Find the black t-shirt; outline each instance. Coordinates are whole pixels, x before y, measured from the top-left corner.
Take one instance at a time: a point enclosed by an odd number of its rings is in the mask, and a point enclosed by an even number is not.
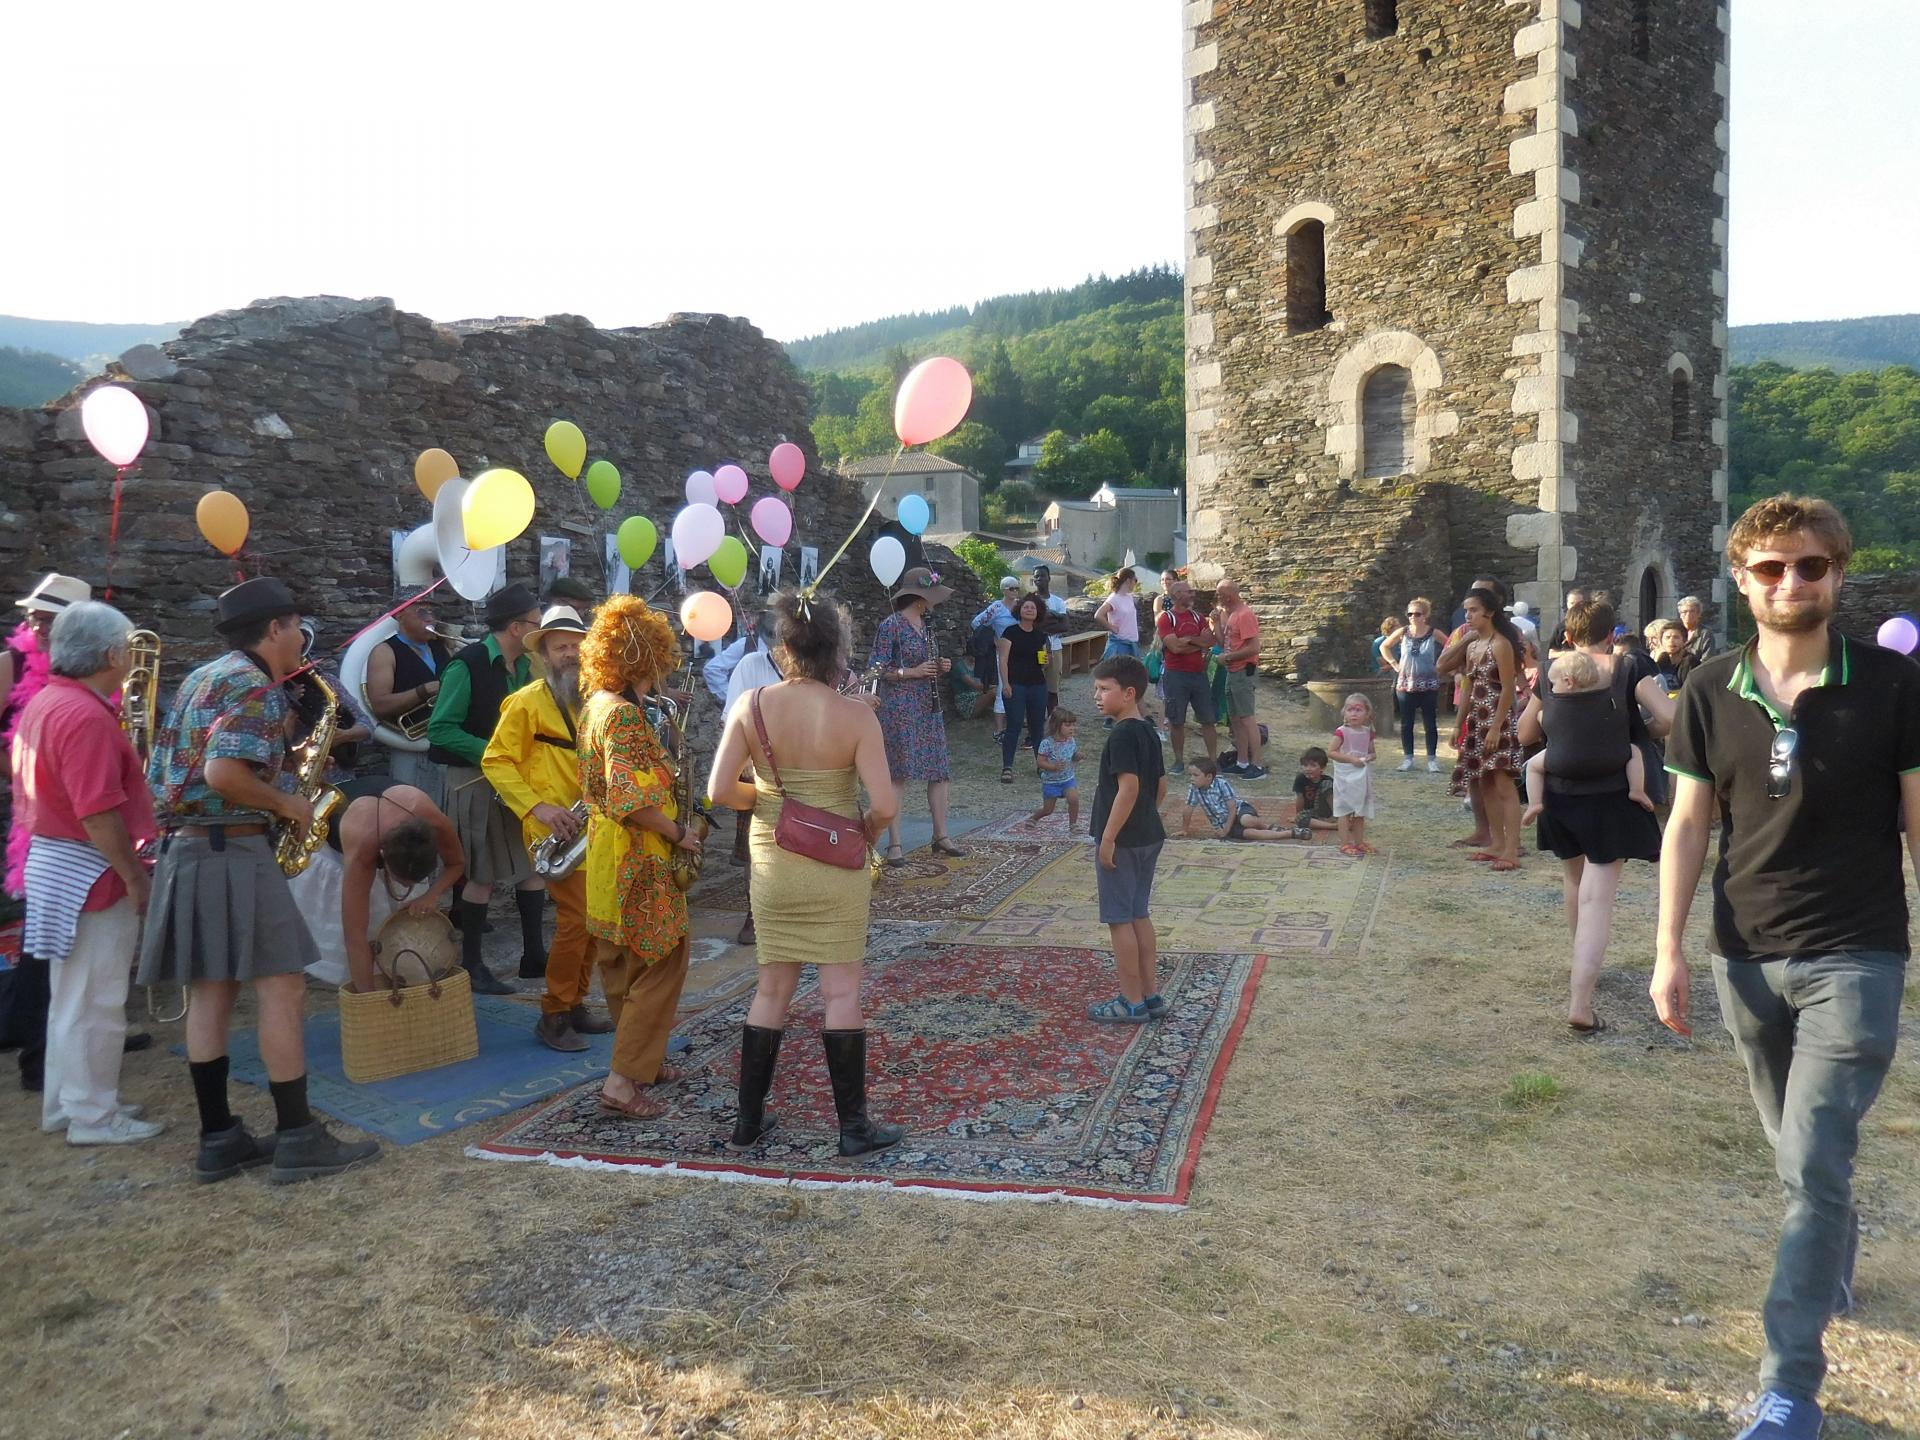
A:
[[[1333,783],[1331,775],[1324,770],[1317,780],[1311,779],[1303,772],[1297,773],[1292,789],[1298,798],[1300,812],[1316,818],[1331,819]]]
[[[1045,685],[1045,667],[1048,650],[1047,636],[1039,626],[1028,632],[1016,624],[1002,629],[1000,638],[1007,640],[1010,646],[1006,677],[1009,683],[1023,685]]]
[[[1701,664],[1681,690],[1668,750],[1668,770],[1713,785],[1724,814],[1714,877],[1714,949],[1733,960],[1815,955],[1855,949],[1908,953],[1908,919],[1900,828],[1900,775],[1920,769],[1920,665],[1902,655],[1833,633],[1824,683],[1801,693],[1789,717],[1777,717],[1760,694],[1744,648]],[[1785,797],[1768,799],[1768,756],[1776,733],[1790,722],[1799,737]]]
[[[1090,832],[1096,842],[1103,840],[1107,819],[1117,795],[1119,775],[1129,773],[1139,776],[1139,792],[1132,811],[1115,838],[1116,846],[1141,847],[1165,841],[1165,831],[1159,813],[1159,786],[1165,772],[1158,733],[1144,720],[1136,718],[1119,721],[1107,737],[1100,759],[1098,779],[1091,815]]]

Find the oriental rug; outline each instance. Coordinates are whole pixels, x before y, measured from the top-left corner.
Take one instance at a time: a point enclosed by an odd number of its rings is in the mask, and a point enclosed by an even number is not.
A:
[[[1086,830],[1090,816],[1092,791],[1083,787],[1080,831],[1070,834],[1064,802],[1060,802],[1054,813],[1038,821],[1033,821],[1025,814],[1008,816],[982,827],[977,834],[986,839],[1022,842],[1044,841],[1090,843]],[[1162,821],[1169,838],[1180,838],[1183,826],[1187,787],[1182,777],[1169,777],[1168,796],[1161,808]],[[1240,796],[1251,804],[1262,817],[1275,824],[1290,821],[1295,809],[1295,798],[1290,794],[1283,796]],[[1326,838],[1314,843],[1331,843]]]
[[[714,1006],[682,1026],[695,1043],[683,1062],[689,1077],[658,1092],[669,1108],[659,1120],[631,1121],[599,1113],[595,1086],[583,1087],[517,1119],[471,1154],[481,1158],[632,1168],[635,1172],[802,1186],[879,1186],[984,1199],[1018,1198],[1151,1207],[1184,1206],[1217,1098],[1266,962],[1252,953],[1190,952],[1164,959],[1161,986],[1171,1005],[1165,1019],[1139,1026],[1099,1026],[1085,1019],[1085,1006],[1113,993],[1111,957],[1075,946],[990,946],[926,940],[869,965],[864,1002],[869,1024],[869,1102],[872,1115],[908,1128],[904,1142],[871,1156],[842,1160],[819,1033],[823,1008],[810,970],[795,1000],[768,1104],[780,1125],[750,1153],[736,1157],[723,1148],[733,1120],[744,1002]]]
[[[1021,841],[985,838],[978,832],[959,842],[967,854],[960,857],[944,857],[923,849],[907,853],[904,865],[882,868],[874,885],[871,914],[875,921],[924,921],[987,917],[1068,848],[1064,829],[1057,844],[1032,838]],[[714,911],[745,910],[746,896],[745,871],[737,871],[726,881],[695,898],[701,908]]]

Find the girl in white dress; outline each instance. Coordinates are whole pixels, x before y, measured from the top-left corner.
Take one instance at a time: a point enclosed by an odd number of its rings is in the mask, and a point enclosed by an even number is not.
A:
[[[1333,766],[1333,809],[1342,853],[1353,857],[1378,853],[1365,839],[1366,822],[1375,812],[1372,767],[1375,757],[1374,712],[1368,697],[1357,693],[1348,695],[1342,707],[1343,724],[1336,728],[1328,754]]]

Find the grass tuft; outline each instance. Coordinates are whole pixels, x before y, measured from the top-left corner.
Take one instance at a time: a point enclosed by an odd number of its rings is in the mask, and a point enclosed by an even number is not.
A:
[[[1562,1094],[1560,1083],[1545,1072],[1526,1071],[1515,1074],[1510,1080],[1504,1101],[1511,1108],[1536,1108],[1556,1102]]]

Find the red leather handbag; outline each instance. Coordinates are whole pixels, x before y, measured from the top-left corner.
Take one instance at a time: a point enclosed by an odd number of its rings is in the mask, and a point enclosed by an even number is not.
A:
[[[773,781],[784,802],[775,827],[775,842],[781,849],[819,862],[852,870],[864,868],[868,860],[868,846],[863,821],[794,800],[785,790],[762,715],[758,688],[750,692],[750,708],[758,739],[766,755]]]

